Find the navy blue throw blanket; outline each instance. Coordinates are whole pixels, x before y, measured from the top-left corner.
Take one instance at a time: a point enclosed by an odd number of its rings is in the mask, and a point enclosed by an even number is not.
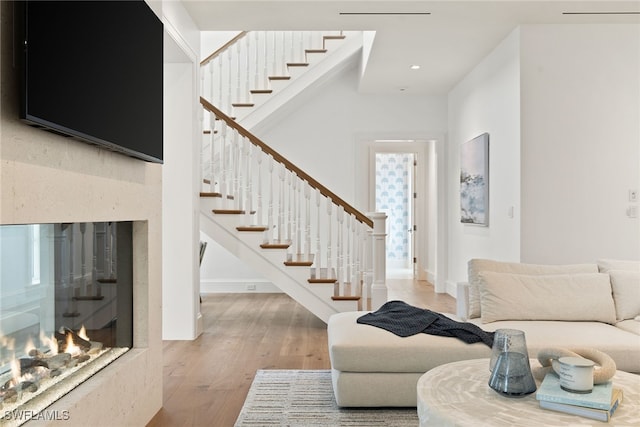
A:
[[[421,333],[449,337],[455,337],[469,344],[478,342],[482,342],[491,348],[493,344],[494,332],[488,332],[471,323],[455,321],[439,313],[409,305],[402,301],[388,301],[375,312],[368,313],[358,318],[356,323],[366,324],[387,330],[401,337],[405,337]]]

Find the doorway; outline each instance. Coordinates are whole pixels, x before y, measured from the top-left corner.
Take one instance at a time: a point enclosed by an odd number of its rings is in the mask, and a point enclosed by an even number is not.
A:
[[[375,191],[374,198],[376,212],[383,212],[387,214],[386,229],[387,238],[386,245],[387,275],[396,278],[415,278],[415,231],[417,227],[415,223],[416,213],[415,199],[416,195],[415,183],[416,183],[417,154],[412,152],[384,152],[374,151]]]

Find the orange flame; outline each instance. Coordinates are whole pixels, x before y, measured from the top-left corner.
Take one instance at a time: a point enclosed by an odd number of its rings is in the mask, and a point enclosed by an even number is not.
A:
[[[73,340],[73,338],[71,334],[67,334],[66,339],[66,344],[64,352],[72,355],[73,356],[77,355],[81,353],[81,348],[76,345]]]
[[[82,326],[78,333],[78,336],[83,339],[87,341],[90,341],[89,337],[87,336],[86,329],[84,325],[82,325]]]
[[[10,363],[12,376],[11,385],[14,386],[20,382],[21,370],[19,360],[14,357],[11,361]]]
[[[51,335],[51,338],[47,337],[41,330],[40,335],[40,341],[42,346],[47,346],[50,350],[52,355],[57,355],[59,352],[58,344],[57,339],[56,339],[54,334]]]

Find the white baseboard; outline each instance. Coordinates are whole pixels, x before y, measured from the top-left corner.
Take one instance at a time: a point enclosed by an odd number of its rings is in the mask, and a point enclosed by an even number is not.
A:
[[[433,270],[425,270],[426,274],[426,280],[430,283],[434,285],[437,279],[435,272],[431,271]]]
[[[245,280],[240,281],[226,280],[205,280],[200,282],[200,293],[203,294],[228,293],[283,293],[280,289],[272,283],[261,279],[249,281]]]
[[[445,280],[446,293],[450,295],[454,298],[457,298],[457,284],[454,282],[447,280],[446,282]]]

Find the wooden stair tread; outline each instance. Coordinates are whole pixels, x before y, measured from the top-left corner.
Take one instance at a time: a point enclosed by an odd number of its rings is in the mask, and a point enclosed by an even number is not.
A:
[[[310,255],[311,259],[304,259],[305,255],[301,254],[298,254],[298,255],[291,259],[284,262],[285,266],[303,266],[310,267],[313,263],[313,261],[314,255]]]
[[[246,214],[246,210],[232,209],[214,209],[211,211],[215,214],[230,215],[237,215]],[[256,211],[252,211],[249,213],[254,214],[255,212]]]
[[[287,66],[290,67],[305,67],[309,66],[309,63],[287,63]]]
[[[252,103],[232,103],[232,106],[235,107],[253,107],[256,105]]]
[[[308,283],[317,284],[324,284],[329,283],[329,284],[338,282],[336,278],[310,278],[309,280],[308,278]]]
[[[238,231],[247,232],[263,232],[265,231],[269,228],[265,226],[252,225],[254,226],[240,226],[236,227],[237,232]]]
[[[335,301],[358,301],[362,298],[359,296],[332,296],[331,299]]]
[[[325,49],[305,49],[305,53],[325,53],[329,50]]]
[[[326,35],[322,38],[326,40],[332,39],[333,41],[333,39],[337,40],[341,39],[345,39],[347,37],[344,35]]]
[[[289,80],[292,78],[289,76],[269,76],[268,79],[271,80]]]
[[[225,209],[214,209],[211,211],[215,214],[235,214],[237,215],[247,213],[243,210]]]
[[[285,266],[302,267],[308,267],[312,265],[313,263],[313,261],[285,261],[284,264]]]
[[[260,245],[261,248],[266,249],[286,249],[290,246],[290,242],[283,242],[279,243],[264,243]]]
[[[252,94],[270,94],[274,91],[271,89],[253,89],[249,91]]]
[[[209,198],[220,198],[223,196],[219,193],[215,192],[201,192],[199,193],[200,197]]]

